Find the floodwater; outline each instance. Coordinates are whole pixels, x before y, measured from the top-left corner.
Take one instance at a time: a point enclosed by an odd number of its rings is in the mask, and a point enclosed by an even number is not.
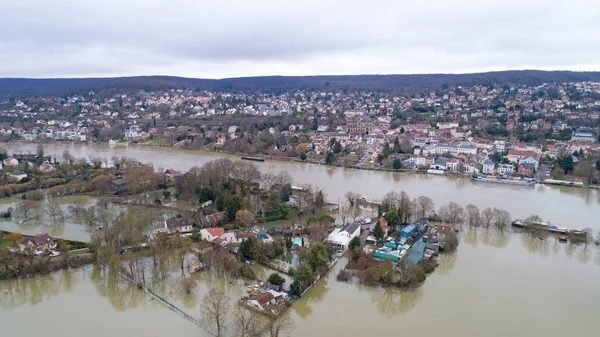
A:
[[[594,306],[600,301],[600,291],[597,286],[600,276],[600,248],[555,243],[553,239],[544,241],[509,231],[502,233],[484,230],[470,231],[466,229],[462,234],[458,253],[439,257],[440,266],[427,279],[422,287],[412,291],[389,288],[377,288],[337,282],[334,275],[347,263],[344,258],[301,299],[292,305],[292,315],[296,324],[291,336],[344,336],[355,337],[372,335],[409,334],[425,336],[517,336],[549,337],[588,333],[596,328],[598,313]],[[48,336],[79,336],[84,332],[88,337],[119,336],[208,336],[201,329],[146,297],[142,291],[102,269],[88,266],[81,269],[24,280],[0,281],[0,324],[3,336],[31,336],[43,333]],[[199,283],[192,295],[186,295],[177,285],[177,277],[153,286],[153,290],[194,317],[198,317],[203,296],[213,287],[224,289],[233,301],[246,293],[244,283],[200,272],[192,275]],[[270,273],[261,266],[253,266],[262,276]],[[230,325],[226,335],[234,335]],[[63,327],[48,332],[47,327]],[[36,324],[28,324],[34,318]]]
[[[591,227],[595,230],[600,230],[600,224],[593,215],[600,205],[600,191],[584,188],[539,185],[534,187],[499,185],[473,182],[468,179],[435,175],[404,173],[381,172],[331,167],[320,165],[268,160],[255,163],[263,172],[276,172],[287,170],[294,179],[296,185],[311,184],[322,189],[331,203],[343,198],[346,192],[354,191],[369,199],[380,199],[389,191],[405,191],[413,198],[423,195],[431,198],[438,207],[450,201],[454,201],[464,206],[474,204],[480,207],[495,207],[505,209],[515,218],[524,218],[531,214],[537,214],[554,225],[575,228]],[[65,150],[76,157],[95,158],[128,157],[147,163],[151,163],[157,168],[172,168],[184,172],[193,166],[200,166],[208,161],[224,157],[238,160],[238,157],[213,152],[185,150],[164,147],[95,145],[60,143],[44,144],[46,154],[55,155],[60,159]],[[5,143],[4,147],[10,152],[35,152],[38,144],[28,143]]]
[[[518,336],[547,337],[572,335],[588,335],[597,328],[598,310],[595,305],[600,302],[600,247],[556,243],[552,236],[545,241],[508,230],[503,233],[481,229],[477,231],[465,228],[460,234],[460,246],[456,253],[439,257],[440,266],[427,279],[423,286],[413,291],[390,288],[377,288],[337,282],[334,277],[347,261],[343,259],[312,289],[291,308],[296,327],[291,336],[343,336],[354,337],[375,335],[466,336]],[[83,332],[88,337],[121,336],[206,336],[204,332],[190,322],[145,297],[143,292],[92,267],[26,280],[0,281],[0,336],[80,336]],[[368,198],[380,198],[390,190],[404,190],[412,196],[427,195],[439,206],[450,201],[503,208],[520,218],[534,212],[556,224],[573,227],[590,227],[600,229],[596,216],[600,197],[596,190],[541,186],[533,188],[477,184],[468,180],[434,176],[372,172],[284,162],[266,162],[257,164],[264,171],[288,170],[298,184],[311,183],[324,189],[331,201],[342,197],[347,190],[357,191]],[[67,148],[73,155],[95,157],[127,156],[162,167],[184,170],[224,155],[161,148],[129,147],[108,148],[58,144],[46,146],[46,152],[60,155]],[[245,285],[206,273],[198,273],[193,276],[200,283],[192,295],[184,295],[175,281],[161,283],[154,291],[197,318],[203,295],[212,287],[222,287],[234,300],[245,293]],[[24,150],[35,151],[35,144],[6,144],[9,151]],[[255,264],[263,278],[270,273]],[[227,335],[234,334],[230,326]]]

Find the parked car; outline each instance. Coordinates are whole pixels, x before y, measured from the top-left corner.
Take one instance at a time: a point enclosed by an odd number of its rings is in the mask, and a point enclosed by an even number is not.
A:
[[[56,251],[52,251],[49,256],[52,257],[57,257],[61,255],[61,253]]]
[[[36,257],[42,256],[46,253],[43,251],[35,251],[33,255]]]

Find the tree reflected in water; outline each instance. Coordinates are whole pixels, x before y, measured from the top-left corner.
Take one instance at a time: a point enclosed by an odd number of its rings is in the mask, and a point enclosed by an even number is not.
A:
[[[122,311],[135,308],[146,300],[146,296],[143,290],[142,290],[121,276],[116,272],[110,268],[95,266],[91,274],[90,278],[96,288],[97,292],[103,297],[107,298],[113,307],[117,310]]]
[[[437,259],[439,266],[435,269],[434,273],[436,273],[443,276],[449,275],[455,266],[456,265],[457,253],[440,253]]]
[[[464,238],[464,242],[475,248],[476,246],[477,248],[480,239],[479,236],[478,230],[473,228],[469,228],[464,234],[462,237]]]
[[[415,307],[418,302],[422,297],[422,290],[418,288],[410,291],[393,287],[375,287],[361,286],[369,292],[372,302],[376,304],[378,313],[386,317],[392,317],[401,314],[405,314]]]
[[[6,280],[0,281],[0,308],[15,309],[25,304],[34,305],[39,303],[48,298],[58,294],[61,289],[61,276],[62,272],[60,272],[37,277],[24,279]]]
[[[529,253],[534,254],[539,254],[543,256],[547,256],[550,251],[549,241],[546,237],[542,236],[538,237],[529,233],[523,233],[521,236],[523,244]]]
[[[509,240],[509,234],[505,231],[491,228],[483,229],[480,235],[481,242],[485,245],[497,248],[503,248],[508,244]]]

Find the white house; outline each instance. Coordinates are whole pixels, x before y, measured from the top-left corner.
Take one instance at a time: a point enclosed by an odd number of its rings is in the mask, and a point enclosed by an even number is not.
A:
[[[9,157],[5,159],[4,160],[4,165],[7,166],[17,166],[19,163],[17,159],[13,157]]]
[[[220,238],[223,236],[224,232],[224,228],[220,227],[215,227],[213,228],[205,228],[200,231],[201,237],[206,240],[210,242],[214,241],[215,239]]]
[[[11,173],[10,173],[9,177],[12,179],[16,179],[19,181],[27,177],[27,174],[21,171],[15,171]]]
[[[188,219],[180,218],[176,218],[174,219],[170,219],[165,221],[164,223],[164,227],[167,233],[173,233],[177,232],[184,233],[191,232],[192,230],[192,221]]]
[[[45,251],[51,249],[55,249],[57,246],[57,239],[52,237],[47,234],[43,234],[35,237],[23,237],[19,243],[19,250],[23,252],[26,251],[36,252],[40,252]]]
[[[514,173],[515,169],[513,165],[511,164],[499,164],[497,170],[498,174],[503,175],[511,175]]]
[[[360,236],[361,227],[360,223],[353,223],[349,224],[342,228],[337,228],[327,237],[326,242],[327,242],[337,249],[343,250],[347,248],[352,238]]]
[[[500,152],[504,152],[505,150],[506,145],[505,141],[503,141],[495,140],[494,143],[496,150]]]
[[[491,160],[487,160],[483,163],[483,167],[482,172],[485,174],[494,174],[495,168],[495,163]]]

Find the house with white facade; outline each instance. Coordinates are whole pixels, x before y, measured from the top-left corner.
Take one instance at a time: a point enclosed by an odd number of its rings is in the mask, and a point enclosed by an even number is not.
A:
[[[350,242],[354,237],[360,237],[361,227],[360,223],[353,223],[349,224],[342,228],[337,228],[327,237],[326,242],[332,245],[335,249],[342,250],[347,249]]]
[[[491,159],[490,161],[489,159],[485,161],[482,166],[482,173],[485,174],[494,174],[495,170],[495,164]]]
[[[515,169],[514,165],[510,164],[499,164],[497,169],[497,173],[500,175],[502,175],[509,176],[514,174]]]

